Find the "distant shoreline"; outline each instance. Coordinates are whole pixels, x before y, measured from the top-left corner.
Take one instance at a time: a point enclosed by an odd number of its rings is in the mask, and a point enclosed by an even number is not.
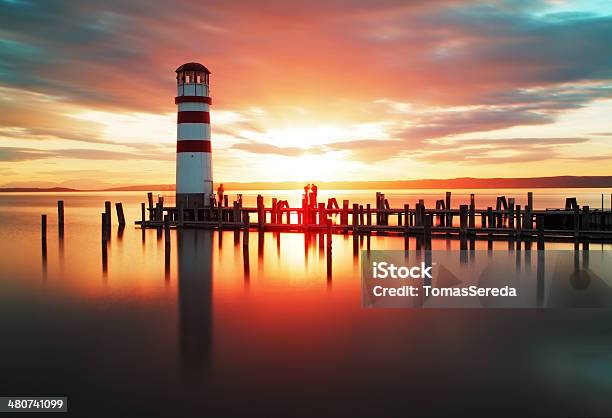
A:
[[[314,181],[321,190],[329,189],[344,190],[376,189],[381,190],[404,189],[478,189],[543,188],[612,188],[612,176],[557,176],[553,177],[513,178],[468,178],[379,181],[330,182]],[[99,189],[80,189],[60,187],[39,188],[33,187],[8,187],[0,188],[0,192],[7,193],[32,192],[101,192],[124,191],[175,191],[174,185],[161,185],[141,185],[114,187]],[[301,190],[307,182],[251,182],[247,183],[233,182],[225,182],[224,186],[226,190]]]

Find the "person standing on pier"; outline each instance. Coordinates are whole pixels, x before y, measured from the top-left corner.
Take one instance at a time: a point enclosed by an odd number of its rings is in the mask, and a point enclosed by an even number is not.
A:
[[[221,206],[223,205],[224,189],[223,184],[220,184],[217,189],[217,193],[218,197],[219,206]]]
[[[317,191],[318,189],[316,185],[314,184],[311,185],[312,195],[312,204],[313,206],[317,206]]]
[[[310,204],[310,184],[306,184],[304,187],[304,193],[303,197],[307,206]]]

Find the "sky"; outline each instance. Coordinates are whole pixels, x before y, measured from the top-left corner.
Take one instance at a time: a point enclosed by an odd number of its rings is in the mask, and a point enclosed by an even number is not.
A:
[[[199,61],[211,70],[211,115],[214,181],[348,181],[470,177],[526,177],[568,175],[611,175],[612,149],[612,1],[520,0],[516,1],[398,0],[209,1],[109,0],[102,1],[0,0],[0,187],[57,186],[91,188],[122,185],[174,183],[176,144],[175,68],[186,62]]]

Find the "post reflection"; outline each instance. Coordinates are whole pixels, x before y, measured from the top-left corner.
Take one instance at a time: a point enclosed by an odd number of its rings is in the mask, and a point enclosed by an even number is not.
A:
[[[41,241],[42,266],[42,275],[43,281],[47,281],[47,244],[46,237],[43,237]]]
[[[178,294],[180,345],[180,352],[182,371],[189,377],[199,377],[208,373],[211,364],[212,320],[212,232],[207,230],[185,229],[177,229]]]

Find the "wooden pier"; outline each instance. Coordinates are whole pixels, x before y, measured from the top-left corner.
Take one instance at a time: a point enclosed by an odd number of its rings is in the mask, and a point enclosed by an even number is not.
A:
[[[303,197],[301,207],[290,207],[287,201],[271,198],[271,206],[265,207],[264,196],[258,195],[256,207],[242,206],[242,195],[230,205],[227,195],[219,201],[211,196],[209,206],[200,208],[185,208],[165,205],[162,196],[154,203],[152,193],[148,193],[148,203],[141,205],[141,219],[135,223],[143,228],[193,228],[290,232],[365,235],[393,235],[456,238],[462,239],[568,241],[612,242],[612,210],[592,209],[588,206],[580,207],[575,198],[567,198],[565,208],[537,210],[533,209],[533,193],[529,192],[525,208],[515,204],[515,198],[497,197],[495,207],[477,208],[474,193],[470,197],[470,202],[453,207],[451,192],[446,192],[444,198],[436,201],[435,208],[426,208],[423,199],[412,208],[408,203],[398,208],[392,208],[383,193],[376,193],[376,203],[374,208],[369,204],[364,205],[343,200],[341,207],[335,198],[331,198],[325,203]]]

